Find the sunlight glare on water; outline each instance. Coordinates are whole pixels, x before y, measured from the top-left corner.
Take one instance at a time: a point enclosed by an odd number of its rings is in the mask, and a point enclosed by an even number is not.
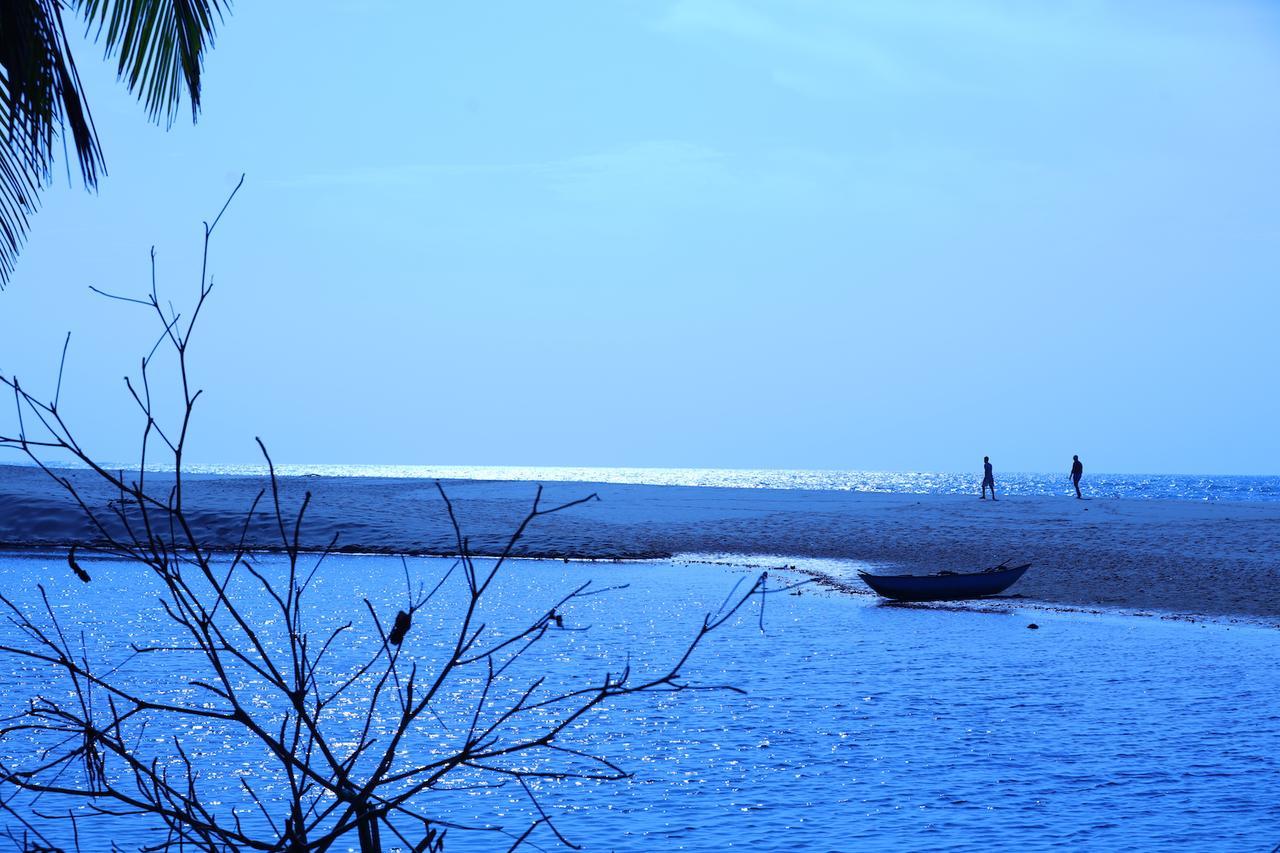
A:
[[[285,464],[275,466],[280,475],[402,479],[606,483],[671,486],[744,488],[914,494],[969,494],[977,491],[980,476],[971,473],[887,472],[824,470],[587,467]],[[1101,498],[1164,499],[1207,501],[1280,501],[1280,476],[1133,474],[1088,473],[1081,487],[1086,496]],[[1003,495],[1064,495],[1071,490],[1065,473],[998,472],[997,479]],[[262,476],[266,469],[259,465],[188,466],[189,473]]]
[[[810,588],[769,598],[760,634],[757,610],[710,638],[684,673],[689,681],[740,686],[748,693],[706,692],[653,696],[606,708],[570,736],[570,744],[604,754],[636,775],[627,783],[544,782],[536,787],[567,837],[591,850],[643,851],[672,849],[971,850],[1127,849],[1270,850],[1280,839],[1280,654],[1272,629],[996,609],[896,606]],[[519,560],[495,592],[499,612],[544,607],[587,578],[628,588],[584,600],[564,613],[567,625],[591,630],[559,632],[528,677],[546,671],[554,680],[593,679],[630,657],[641,674],[671,659],[747,570],[677,561],[583,565]],[[41,578],[60,614],[84,619],[92,647],[159,639],[154,610],[140,606],[138,589],[120,564],[98,563],[91,589],[64,578],[65,568],[43,557],[0,558],[0,579],[8,590],[30,589]],[[327,566],[317,592],[317,622],[364,618],[362,596],[382,612],[394,611],[405,588],[398,559],[340,556]],[[441,817],[490,821],[518,834],[531,815],[518,789],[507,788],[438,800]],[[267,759],[239,740],[212,741],[192,725],[180,734],[214,779],[258,778]],[[7,713],[42,686],[41,675],[8,657],[1,672]],[[107,837],[133,847],[156,839],[134,821],[89,831],[86,850]],[[505,850],[510,837],[449,831],[447,850]],[[189,671],[161,672],[173,698],[189,694]],[[425,626],[413,637],[425,657],[448,633]],[[448,561],[412,560],[413,571],[433,578]],[[548,833],[535,838],[544,849],[556,846]]]

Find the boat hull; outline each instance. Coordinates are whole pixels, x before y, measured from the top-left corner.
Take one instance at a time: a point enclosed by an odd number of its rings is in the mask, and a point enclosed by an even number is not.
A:
[[[939,601],[973,599],[999,594],[1017,581],[1031,565],[1026,565],[986,572],[920,576],[906,575],[891,576],[873,575],[859,571],[859,576],[870,588],[883,597],[901,601]]]

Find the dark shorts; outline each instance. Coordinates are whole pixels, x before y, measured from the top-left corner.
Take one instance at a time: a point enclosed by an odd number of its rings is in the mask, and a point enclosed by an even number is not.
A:
[[[982,485],[985,486],[989,486],[994,487],[994,479],[991,475],[984,478]]]

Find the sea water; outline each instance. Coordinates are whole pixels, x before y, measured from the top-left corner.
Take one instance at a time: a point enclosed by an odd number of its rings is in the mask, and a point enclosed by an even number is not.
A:
[[[654,694],[606,707],[567,733],[566,745],[603,755],[635,775],[622,783],[534,782],[537,794],[566,837],[590,850],[979,850],[1120,849],[1271,850],[1280,837],[1280,650],[1274,630],[1257,627],[1030,611],[999,607],[897,606],[809,587],[773,595],[706,639],[681,675],[689,683],[734,685],[747,693],[719,691]],[[614,589],[564,608],[565,629],[549,635],[519,677],[546,675],[554,686],[596,681],[630,661],[637,678],[658,672],[687,645],[703,616],[756,576],[751,569],[675,561],[605,564],[520,561],[510,564],[493,591],[493,625],[516,624],[589,579]],[[79,584],[59,562],[38,557],[0,557],[0,586],[29,607],[39,603],[34,584],[45,583],[53,611],[96,660],[112,660],[133,643],[163,643],[174,634],[147,600],[156,587],[124,563],[89,562],[92,584]],[[315,630],[350,619],[366,641],[373,631],[363,601],[388,616],[404,604],[405,568],[394,558],[342,556],[325,563],[312,590]],[[433,815],[489,829],[448,832],[446,850],[505,850],[535,815],[519,786],[509,784],[425,799]],[[262,790],[273,784],[262,756],[192,726],[179,733],[210,786],[245,775]],[[0,701],[11,714],[36,693],[54,689],[48,672],[16,657],[0,657]],[[457,600],[442,594],[440,608],[416,619],[405,649],[427,661],[450,641]],[[127,665],[151,668],[139,678],[175,700],[190,698],[191,661],[158,653]],[[85,850],[104,849],[108,838],[129,849],[159,838],[139,820],[83,822],[79,841]],[[413,582],[434,580],[451,565],[446,559],[410,560]],[[31,761],[18,736],[0,742],[6,763]],[[557,840],[543,827],[530,838],[540,849],[555,849]],[[355,651],[339,644],[335,668],[354,665]],[[145,747],[163,750],[164,733],[151,733]],[[269,619],[264,601],[250,602],[249,609]],[[278,556],[262,563],[266,571],[280,569]],[[7,625],[0,638],[11,644],[15,630]]]
[[[611,483],[644,485],[819,490],[915,494],[976,494],[981,472],[965,473],[747,469],[499,466],[458,466],[289,464],[276,466],[282,476],[352,477],[551,482]],[[1098,498],[1165,499],[1204,501],[1280,501],[1280,476],[1258,475],[1148,474],[1110,474],[1089,472],[1081,483],[1083,493]],[[1001,495],[1060,495],[1074,492],[1065,471],[1052,473],[996,472]],[[191,473],[262,476],[266,469],[256,465],[209,465],[188,467]]]

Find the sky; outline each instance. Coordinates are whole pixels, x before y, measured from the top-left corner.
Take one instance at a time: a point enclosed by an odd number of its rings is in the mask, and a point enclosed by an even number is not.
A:
[[[942,471],[976,470],[986,454],[1004,471],[1065,471],[1078,453],[1092,472],[1280,473],[1276,251],[1280,221],[1280,7],[1264,2],[850,2],[807,0],[420,3],[283,1],[236,4],[207,60],[202,118],[154,127],[91,42],[76,49],[110,172],[94,194],[63,173],[46,193],[12,283],[0,296],[0,369],[52,397],[64,335],[72,332],[60,402],[91,450],[107,460],[136,459],[141,426],[123,385],[161,329],[135,306],[99,298],[87,286],[139,297],[150,288],[149,249],[155,245],[160,295],[186,313],[198,290],[202,230],[243,172],[247,181],[215,233],[209,259],[215,287],[191,346],[192,379],[203,389],[187,459],[207,463],[255,462],[260,435],[280,462],[782,468]]]

